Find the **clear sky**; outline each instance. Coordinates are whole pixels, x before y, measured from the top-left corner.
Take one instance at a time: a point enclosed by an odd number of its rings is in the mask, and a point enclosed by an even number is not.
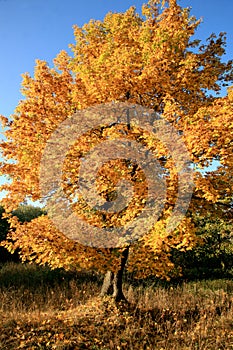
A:
[[[69,44],[74,42],[72,25],[76,24],[80,26],[92,19],[103,19],[106,13],[110,11],[117,12],[121,12],[133,5],[135,5],[139,13],[142,5],[146,1],[140,0],[99,0],[101,1],[92,0],[0,0],[0,46],[1,50],[0,59],[0,114],[8,116],[13,112],[18,102],[21,98],[20,92],[21,74],[27,71],[33,74],[34,63],[37,58],[45,60],[52,64],[52,60],[61,49],[68,49]],[[180,0],[179,3],[182,7],[192,7],[192,14],[199,18],[203,16],[203,21],[197,33],[197,37],[203,39],[209,36],[213,32],[218,33],[225,30],[228,34],[227,47],[227,59],[233,58],[233,26],[232,22],[233,6],[233,0]]]

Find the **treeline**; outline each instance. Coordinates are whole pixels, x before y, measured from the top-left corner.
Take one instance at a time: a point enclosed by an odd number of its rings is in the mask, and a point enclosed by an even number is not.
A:
[[[195,224],[197,228],[197,235],[199,239],[199,243],[191,250],[185,252],[175,251],[173,253],[173,260],[176,266],[182,266],[182,277],[188,280],[212,278],[224,278],[233,277],[233,225],[225,220],[210,215],[205,217],[201,217],[197,216],[195,219]]]
[[[174,273],[176,279],[179,275],[180,270],[182,274],[181,278],[189,280],[206,278],[233,277],[233,225],[219,218],[214,218],[210,215],[206,217],[196,217],[195,222],[197,229],[197,235],[199,239],[199,242],[194,249],[183,252],[175,250],[172,253],[172,260],[175,265],[175,269],[178,273]],[[12,213],[19,218],[20,223],[28,222],[37,217],[46,214],[45,210],[39,207],[35,207],[31,205],[22,205]],[[4,218],[4,208],[0,205],[0,242],[6,239],[10,226],[6,218]],[[10,254],[4,247],[0,247],[0,263],[11,261],[20,262],[19,256],[17,250],[14,254]]]

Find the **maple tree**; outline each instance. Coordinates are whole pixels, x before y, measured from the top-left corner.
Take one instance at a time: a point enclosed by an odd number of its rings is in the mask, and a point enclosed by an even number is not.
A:
[[[210,213],[214,216],[232,218],[231,203],[233,184],[233,161],[232,157],[233,141],[233,88],[229,87],[227,97],[217,96],[223,86],[230,86],[233,79],[232,61],[222,62],[225,51],[225,34],[211,35],[205,44],[191,39],[200,22],[190,15],[189,9],[181,8],[175,0],[158,2],[154,0],[143,6],[141,16],[132,7],[124,13],[108,13],[102,22],[92,20],[81,28],[74,26],[75,43],[71,45],[73,56],[62,50],[54,60],[54,67],[50,68],[45,61],[37,60],[33,77],[27,73],[23,75],[22,90],[25,99],[19,102],[14,114],[9,120],[2,116],[6,139],[1,145],[4,160],[1,165],[1,173],[10,176],[12,182],[1,187],[9,192],[2,202],[8,214],[27,198],[37,200],[41,198],[40,175],[41,160],[46,146],[57,127],[69,117],[93,106],[112,103],[117,106],[126,102],[131,105],[139,105],[154,112],[176,129],[186,146],[194,172],[194,184],[193,195],[187,214],[172,233],[165,229],[177,198],[178,184],[178,171],[167,147],[139,126],[125,123],[95,126],[79,138],[67,152],[63,167],[63,189],[67,197],[75,195],[80,161],[91,148],[108,139],[113,139],[120,131],[128,140],[140,142],[154,154],[165,174],[166,198],[163,211],[151,230],[133,243],[126,242],[120,247],[92,247],[70,239],[56,228],[49,216],[45,215],[22,225],[14,216],[10,219],[12,230],[4,244],[10,252],[20,248],[22,259],[34,261],[41,264],[47,263],[52,267],[63,267],[69,269],[96,269],[106,273],[101,294],[108,293],[112,287],[115,299],[123,299],[122,284],[122,275],[125,267],[140,278],[151,274],[159,277],[172,276],[174,266],[168,257],[171,249],[191,249],[196,243],[195,227],[192,220],[192,213]],[[99,193],[108,201],[113,201],[117,183],[121,175],[133,184],[135,197],[123,213],[108,215],[88,209],[82,198],[71,203],[75,212],[97,227],[102,227],[122,225],[138,215],[144,206],[147,196],[145,177],[141,168],[113,156],[113,160],[101,167],[97,184]],[[214,162],[218,160],[219,168],[206,173],[199,171]]]

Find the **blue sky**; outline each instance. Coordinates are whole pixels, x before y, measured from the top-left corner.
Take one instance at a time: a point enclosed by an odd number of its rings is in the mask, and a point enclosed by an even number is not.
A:
[[[142,4],[147,1],[139,0],[102,0],[98,1],[94,0],[85,0],[85,1],[73,0],[0,0],[0,45],[1,49],[0,60],[0,114],[8,116],[13,112],[18,102],[21,98],[20,90],[21,74],[27,71],[33,74],[34,65],[37,58],[45,60],[52,64],[52,60],[60,50],[67,49],[69,44],[74,42],[72,25],[76,24],[80,26],[92,19],[103,19],[106,13],[110,11],[117,12],[124,11],[134,4],[139,12]],[[203,17],[203,21],[197,33],[197,37],[203,39],[209,36],[213,32],[218,33],[225,30],[228,34],[227,47],[227,54],[226,59],[233,58],[233,27],[232,23],[233,1],[229,0],[180,0],[179,3],[182,7],[192,7],[192,14],[199,18]]]

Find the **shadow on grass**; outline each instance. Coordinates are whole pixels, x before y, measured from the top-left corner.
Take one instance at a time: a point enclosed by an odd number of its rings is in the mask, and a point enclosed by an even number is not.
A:
[[[46,266],[40,266],[33,264],[29,264],[15,263],[11,262],[6,264],[0,264],[0,288],[3,287],[7,288],[11,287],[15,287],[36,288],[45,285],[48,287],[53,287],[58,284],[69,284],[69,282],[75,280],[77,284],[82,284],[85,282],[93,282],[101,286],[101,280],[97,274],[90,272],[70,272],[63,269],[56,269],[52,270]]]

